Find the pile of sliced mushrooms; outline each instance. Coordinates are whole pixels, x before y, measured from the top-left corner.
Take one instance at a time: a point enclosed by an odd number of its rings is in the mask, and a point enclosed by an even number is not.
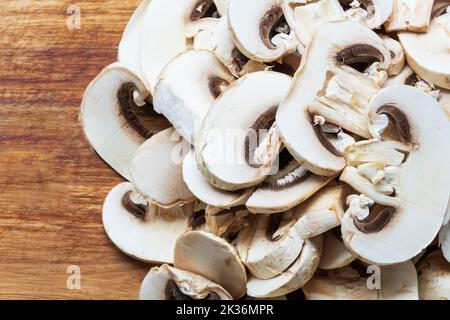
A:
[[[111,190],[103,205],[103,224],[109,238],[120,251],[136,259],[155,265],[143,281],[139,298],[171,300],[285,299],[298,290],[308,299],[450,299],[450,0],[143,0],[132,17],[120,42],[117,62],[106,67],[87,88],[81,107],[81,120],[86,137],[99,156],[127,180]],[[378,267],[381,283],[373,289],[366,284]]]

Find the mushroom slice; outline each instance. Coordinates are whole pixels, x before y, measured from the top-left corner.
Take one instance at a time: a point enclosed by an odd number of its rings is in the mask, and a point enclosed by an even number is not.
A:
[[[193,143],[195,134],[199,129],[204,118],[218,96],[233,82],[234,78],[215,56],[212,52],[204,50],[189,50],[172,60],[164,69],[161,73],[153,95],[153,100],[155,111],[164,115],[174,126],[181,135],[188,141]]]
[[[299,256],[291,266],[279,275],[270,279],[261,280],[255,277],[250,277],[247,286],[247,294],[252,297],[261,298],[269,298],[287,294],[295,291],[304,286],[313,276],[318,266],[321,257],[323,237],[321,235],[311,239],[306,240]]]
[[[450,300],[450,264],[442,256],[440,252],[437,250],[428,255],[420,261],[417,267],[419,275],[419,292],[421,300]]]
[[[141,286],[140,293],[140,300],[232,300],[230,294],[222,287],[201,276],[185,271],[171,267],[164,263],[162,266],[152,268],[145,278]]]
[[[391,64],[387,71],[389,77],[396,76],[400,74],[404,68],[405,64],[405,56],[403,48],[399,41],[395,40],[390,37],[382,35],[381,37],[383,40],[385,45],[389,50],[391,54],[392,59]]]
[[[144,21],[144,17],[151,0],[143,0],[134,13],[127,25],[119,45],[118,52],[118,61],[131,70],[141,79],[144,79],[145,77],[142,71],[141,62],[141,47]]]
[[[119,63],[115,63],[105,68],[91,83],[87,88],[82,101],[80,118],[87,138],[94,149],[111,167],[126,179],[130,181],[129,168],[131,161],[140,145],[157,132],[171,125],[154,112],[149,91],[141,80],[131,71]]]
[[[407,31],[422,32],[426,32],[429,26],[434,0],[394,0],[392,16],[384,25],[387,32]]]
[[[318,272],[303,288],[307,300],[418,300],[418,283],[416,270],[412,262],[408,261],[401,264],[381,268],[379,289],[375,287],[371,289],[373,283],[369,277],[373,274],[365,265],[355,261],[349,266],[338,269],[325,272]]]
[[[137,195],[131,183],[122,183],[115,187],[106,198],[103,207],[103,212],[102,217],[105,230],[109,238],[119,250],[136,259],[151,263],[173,263],[173,252],[177,238],[187,230],[190,218],[193,212],[193,205],[187,205],[183,207],[176,207],[170,210],[161,209],[148,203]]]
[[[240,259],[236,249],[225,240],[212,234],[201,231],[190,231],[179,238],[176,243],[174,251],[174,265],[175,267],[201,275],[222,286],[236,299],[241,298],[245,293],[245,287],[247,280],[246,270]]]
[[[296,160],[304,165],[306,169],[318,175],[325,176],[332,176],[345,168],[345,161],[342,156],[342,152],[338,150],[326,139],[326,135],[316,119],[320,119],[363,137],[371,137],[368,127],[368,106],[371,99],[381,89],[371,79],[349,65],[361,70],[365,70],[376,63],[380,70],[385,70],[390,66],[391,60],[390,54],[379,36],[359,23],[351,21],[324,23],[318,28],[299,70],[294,77],[294,82],[289,93],[278,110],[276,120],[281,137],[284,143]]]
[[[349,197],[350,206],[345,215],[342,224],[342,233],[345,244],[352,253],[366,261],[382,265],[395,264],[411,259],[418,254],[433,241],[443,223],[450,191],[450,171],[446,169],[450,155],[450,146],[447,142],[450,135],[450,124],[444,112],[435,99],[419,90],[408,86],[398,86],[383,89],[372,101],[370,108],[372,122],[386,116],[397,130],[399,139],[411,149],[399,166],[396,162],[391,163],[383,157],[376,163],[370,161],[357,167],[349,166],[344,170],[340,179],[349,184],[363,195]],[[369,166],[374,166],[376,170],[366,170]]]
[[[244,55],[253,60],[261,62],[271,62],[276,60],[287,54],[294,52],[298,43],[297,39],[286,21],[285,15],[282,4],[284,0],[256,0],[250,1],[230,0],[228,13],[229,25],[232,31],[235,44]]]
[[[221,189],[232,191],[248,188],[259,184],[270,174],[274,162],[278,155],[281,144],[275,124],[275,114],[279,104],[288,91],[291,81],[290,77],[280,73],[268,71],[250,73],[232,84],[215,103],[204,120],[201,134],[195,144],[196,160],[201,171],[211,184]]]
[[[313,174],[307,170],[292,157],[286,148],[279,154],[279,165],[278,172],[268,177],[262,184],[249,198],[246,205],[250,212],[268,214],[286,211],[298,205],[313,195],[331,181],[334,177],[321,177]]]
[[[444,224],[439,234],[439,244],[442,250],[445,259],[450,262],[450,209],[450,199],[449,197],[449,202],[447,206],[447,208],[446,215],[444,220]]]
[[[224,10],[224,1],[217,1],[209,0],[152,0],[146,11],[144,18],[142,35],[141,58],[142,68],[147,82],[152,89],[155,87],[160,73],[168,62],[180,54],[192,47],[193,40],[202,30],[206,30],[214,28],[219,20],[218,18],[225,13],[218,10]]]
[[[168,208],[194,202],[195,198],[183,181],[182,168],[183,157],[179,157],[181,153],[186,154],[190,147],[184,140],[180,142],[180,137],[174,129],[170,128],[159,133],[154,136],[142,145],[139,149],[131,164],[130,169],[131,180],[141,195],[149,202],[160,207]]]
[[[324,234],[323,253],[320,261],[319,268],[325,270],[329,270],[338,269],[344,267],[348,265],[356,259],[347,249],[344,244],[342,239],[340,226],[329,231]]]
[[[445,7],[437,11],[430,24],[428,32],[423,34],[419,34],[407,32],[402,32],[398,34],[400,41],[404,48],[408,64],[414,71],[418,75],[423,79],[437,86],[450,90],[450,57],[449,53],[450,29],[450,10],[448,10],[449,3],[447,2]],[[429,48],[434,48],[430,52]]]
[[[391,16],[393,12],[394,6],[394,0],[338,0],[343,6],[345,10],[345,18],[359,22],[371,29],[377,29],[381,27]]]

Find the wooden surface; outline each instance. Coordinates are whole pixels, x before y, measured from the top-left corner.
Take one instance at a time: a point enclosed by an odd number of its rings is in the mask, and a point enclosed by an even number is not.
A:
[[[0,112],[0,299],[134,299],[138,297],[139,285],[150,267],[124,256],[108,241],[101,223],[101,211],[103,199],[111,188],[122,181],[89,147],[83,136],[78,120],[79,107],[85,87],[102,68],[115,60],[121,33],[140,0],[43,1],[37,0],[0,0],[0,7]],[[68,7],[74,2],[81,8],[81,29],[69,30],[66,25]],[[81,268],[81,290],[70,290],[66,287],[67,269],[72,264]]]

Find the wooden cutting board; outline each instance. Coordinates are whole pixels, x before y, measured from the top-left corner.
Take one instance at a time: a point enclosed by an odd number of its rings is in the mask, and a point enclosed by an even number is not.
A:
[[[0,8],[0,117],[0,299],[137,299],[141,281],[149,269],[148,265],[134,261],[120,253],[109,241],[104,232],[101,221],[102,202],[110,189],[123,180],[112,171],[88,146],[78,121],[79,107],[85,87],[106,65],[115,61],[120,37],[139,0],[42,1],[36,0],[1,0]],[[67,288],[68,266],[79,266],[81,275],[81,290]],[[80,30],[71,14],[79,9],[81,13]],[[73,7],[67,12],[73,2],[79,7]]]

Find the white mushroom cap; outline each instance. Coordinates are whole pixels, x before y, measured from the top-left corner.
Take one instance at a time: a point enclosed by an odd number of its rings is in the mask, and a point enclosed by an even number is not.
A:
[[[410,148],[406,161],[399,166],[388,167],[384,172],[387,176],[386,184],[394,189],[387,193],[381,190],[368,179],[360,175],[357,168],[348,166],[340,178],[364,196],[360,198],[356,197],[344,217],[342,224],[342,233],[345,244],[354,254],[366,261],[382,265],[398,263],[411,259],[418,254],[433,241],[443,223],[450,190],[450,171],[446,170],[450,153],[450,146],[447,142],[450,135],[450,125],[444,112],[435,99],[419,90],[408,86],[398,86],[384,89],[373,100],[371,106],[371,117],[375,120],[377,113],[386,113],[397,118],[397,126],[400,136]],[[369,208],[374,202],[378,205],[370,212]]]
[[[385,28],[387,32],[403,31],[426,32],[429,24],[434,0],[394,0],[393,12],[391,17],[385,24]]]
[[[323,253],[320,261],[319,268],[325,270],[329,270],[338,269],[346,266],[352,262],[356,259],[347,249],[344,244],[340,235],[340,227],[339,227],[324,233]],[[339,237],[335,234],[338,229],[339,231]]]
[[[209,233],[201,231],[189,231],[178,239],[174,250],[174,266],[178,268],[198,274],[222,286],[237,300],[244,295],[246,290],[245,287],[247,280],[246,270],[240,259],[236,249],[225,240]]]
[[[81,106],[81,119],[85,134],[90,143],[97,153],[115,170],[126,179],[130,180],[129,166],[140,145],[148,138],[150,133],[139,120],[134,124],[130,123],[122,109],[120,98],[126,102],[133,101],[133,97],[127,97],[126,94],[131,94],[130,89],[135,93],[134,100],[142,102],[149,97],[150,93],[143,82],[131,71],[119,63],[115,63],[105,68],[91,83],[86,90]],[[153,112],[152,105],[146,104],[141,107],[144,114],[146,109],[150,112],[146,119],[152,119],[152,126],[157,127],[159,124],[156,117],[150,113]],[[130,110],[130,117],[137,117]],[[140,127],[140,132],[135,128]],[[165,124],[165,121],[158,121]],[[135,107],[138,108],[135,101]]]
[[[161,266],[152,268],[143,281],[140,292],[140,300],[233,300],[227,291],[220,286],[201,276],[189,272],[174,268],[165,264]]]
[[[212,52],[204,50],[189,50],[169,62],[160,74],[158,82],[154,90],[153,101],[155,111],[164,115],[187,141],[193,143],[196,133],[200,128],[203,120],[216,99],[222,92],[227,87],[233,82],[234,78],[215,56]]]
[[[306,241],[300,254],[296,261],[287,269],[279,275],[273,278],[265,280],[258,279],[251,276],[247,284],[247,295],[258,298],[267,298],[279,296],[293,292],[304,286],[312,277],[317,269],[320,260],[322,249],[322,236],[318,236]]]
[[[450,12],[448,12],[432,19],[427,33],[419,34],[407,32],[403,32],[398,34],[400,41],[403,46],[409,66],[415,71],[415,73],[425,80],[438,86],[450,90],[450,57],[449,53],[450,29]]]
[[[188,227],[189,219],[193,212],[192,206],[188,206],[175,208],[171,212],[152,206],[147,207],[146,203],[142,205],[143,216],[136,215],[136,213],[128,211],[124,204],[125,197],[134,191],[132,183],[122,183],[117,186],[109,193],[104,202],[102,218],[104,227],[107,234],[110,239],[119,250],[136,259],[151,263],[173,263],[173,252],[177,238],[186,231]]]
[[[133,159],[130,168],[131,180],[141,195],[149,202],[158,206],[168,208],[194,202],[195,198],[183,181],[182,168],[183,157],[180,157],[180,152],[187,153],[191,146],[185,141],[180,141],[180,137],[172,127],[157,134],[143,144],[139,149],[136,155]]]
[[[450,264],[444,259],[439,251],[431,253],[421,260],[417,266],[417,268],[419,275],[419,292],[421,300],[450,300]]]
[[[280,73],[267,71],[248,74],[232,84],[217,100],[204,120],[202,130],[195,144],[196,158],[199,168],[210,183],[219,188],[231,191],[252,187],[262,182],[270,172],[273,162],[278,154],[281,143],[278,137],[278,132],[274,126],[275,111],[287,92],[291,83],[291,77]],[[272,126],[267,135],[257,146],[255,145],[262,130],[267,129],[266,125]],[[254,161],[256,150],[260,150],[263,157],[262,163],[257,165]],[[251,146],[255,147],[253,153]]]

